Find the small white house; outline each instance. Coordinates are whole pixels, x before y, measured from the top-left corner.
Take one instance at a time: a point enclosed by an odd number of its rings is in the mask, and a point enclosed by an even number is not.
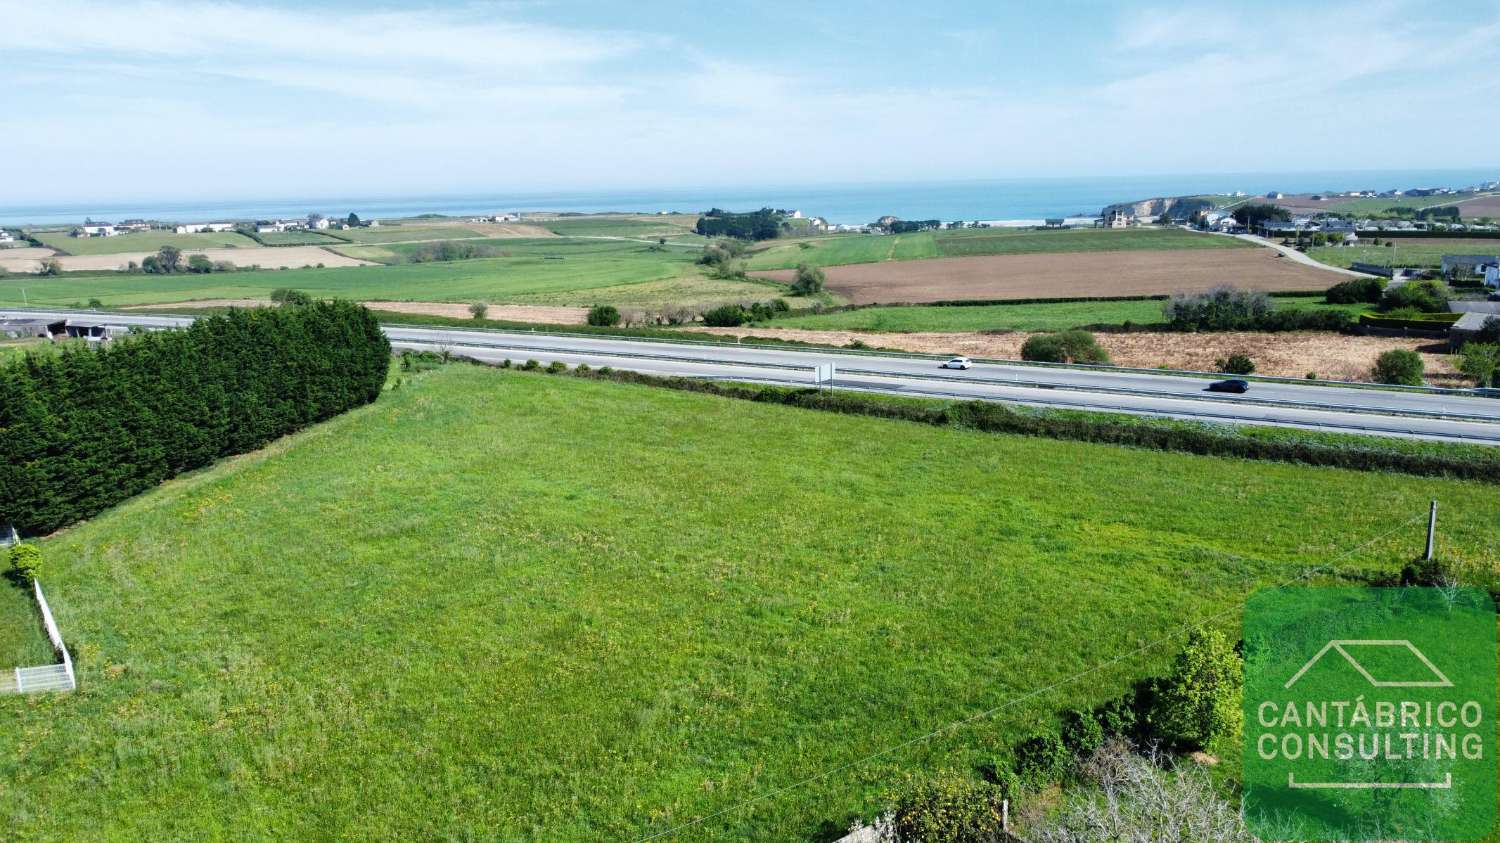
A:
[[[16,241],[14,236],[9,230],[0,229],[0,243],[7,243]]]
[[[119,233],[112,224],[96,224],[90,223],[77,227],[73,232],[73,236],[78,237],[107,237],[114,236]]]
[[[330,223],[328,219],[321,217],[310,217],[308,223],[308,228],[315,230],[326,230],[330,227]]]
[[[180,224],[174,227],[174,232],[178,234],[186,234],[212,232],[216,233],[232,231],[234,227],[234,223],[224,222],[204,223]]]

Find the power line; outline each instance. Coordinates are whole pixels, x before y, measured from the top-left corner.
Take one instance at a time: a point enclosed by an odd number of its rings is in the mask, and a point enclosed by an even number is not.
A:
[[[635,843],[644,843],[666,837],[716,818],[727,815],[893,753],[990,717],[1014,705],[1026,701],[1093,674],[1147,651],[1238,610],[1231,608],[1182,626],[1134,649],[1052,683],[1007,700],[991,708],[948,723],[927,733],[877,751],[781,787],[755,795],[738,803],[644,837],[636,838]],[[1325,571],[1334,564],[1376,543],[1387,539],[1424,518],[1425,514],[1402,523],[1388,531],[1342,553],[1320,566],[1308,569],[1274,587],[1285,587]]]

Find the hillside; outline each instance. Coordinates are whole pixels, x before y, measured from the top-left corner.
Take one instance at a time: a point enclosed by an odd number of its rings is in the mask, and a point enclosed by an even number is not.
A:
[[[0,698],[0,818],[23,839],[485,839],[571,841],[640,838],[895,745],[1129,651],[1191,618],[1234,617],[1249,590],[1327,562],[1366,571],[1396,569],[1418,546],[1419,528],[1343,555],[1442,499],[1444,551],[1467,560],[1493,559],[1493,494],[1470,484],[1214,459],[942,429],[561,377],[454,366],[405,379],[376,404],[163,487],[47,540],[49,595],[80,668],[80,693],[52,698]],[[1066,705],[1103,700],[1168,657],[1153,650],[967,727],[712,819],[671,839],[812,839],[874,810],[903,770],[978,766]]]

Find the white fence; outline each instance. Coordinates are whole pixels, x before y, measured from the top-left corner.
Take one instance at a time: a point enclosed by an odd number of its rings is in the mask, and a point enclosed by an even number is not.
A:
[[[9,691],[15,693],[33,693],[51,691],[71,691],[76,689],[76,679],[72,661],[38,581],[33,581],[34,598],[41,614],[49,641],[61,660],[59,664],[14,668],[10,677],[14,683],[13,689],[0,684],[0,691]]]

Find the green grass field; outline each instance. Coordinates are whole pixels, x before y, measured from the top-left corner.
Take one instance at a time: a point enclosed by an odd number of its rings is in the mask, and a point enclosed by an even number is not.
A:
[[[48,246],[73,255],[92,255],[155,251],[168,245],[185,250],[233,247],[249,248],[259,246],[256,242],[236,232],[185,234],[181,235],[166,231],[152,231],[124,234],[108,237],[75,238],[64,232],[39,233],[34,235]]]
[[[277,287],[296,287],[316,296],[361,299],[579,304],[608,303],[647,305],[661,302],[661,293],[645,287],[671,281],[717,292],[711,298],[768,298],[764,284],[741,282],[711,282],[702,278],[693,262],[697,253],[684,249],[656,251],[636,242],[545,238],[533,240],[507,239],[479,241],[510,252],[511,256],[462,261],[346,268],[247,271],[201,275],[70,274],[54,278],[14,275],[0,278],[0,304],[22,304],[23,297],[33,305],[62,306],[97,298],[109,306],[224,298],[265,298]],[[399,243],[383,247],[394,253],[402,248]],[[607,299],[595,294],[595,290],[608,290]],[[718,295],[731,288],[740,295]]]
[[[1062,252],[1173,249],[1186,248],[1252,248],[1252,244],[1231,238],[1206,235],[1171,228],[1118,230],[1096,229],[1037,230],[1029,229],[971,229],[884,236],[854,234],[780,242],[753,253],[746,264],[752,269],[785,269],[804,263],[821,266],[941,257]]]
[[[1327,210],[1353,214],[1378,214],[1395,207],[1417,209],[1448,205],[1467,199],[1471,199],[1480,194],[1465,193],[1445,196],[1374,198],[1361,198],[1327,203]]]
[[[1183,623],[1222,613],[1228,626],[1248,592],[1327,562],[1345,570],[1394,571],[1418,549],[1428,499],[1441,499],[1444,553],[1493,566],[1496,505],[1489,486],[971,433],[606,383],[457,366],[411,377],[372,406],[162,487],[47,540],[49,598],[78,657],[80,692],[43,700],[0,698],[0,816],[25,839],[359,839],[634,840],[884,750],[1138,648]],[[886,805],[883,796],[908,770],[981,765],[1069,705],[1099,702],[1166,664],[1176,644],[1125,660],[976,722],[706,821],[671,840],[819,840]],[[1341,556],[1411,518],[1410,529]]]
[[[1444,254],[1473,254],[1500,255],[1500,239],[1458,238],[1451,239],[1435,238],[1391,238],[1389,242],[1395,242],[1395,247],[1375,246],[1367,242],[1352,246],[1334,247],[1315,247],[1307,250],[1308,255],[1325,264],[1346,268],[1355,262],[1412,267],[1440,267]]]
[[[35,605],[26,587],[14,583],[7,578],[0,578],[0,675],[16,667],[30,667],[54,663],[57,659],[48,641]],[[6,677],[0,676],[1,683]]]
[[[1154,324],[1162,321],[1162,301],[1132,301],[1066,302],[1029,304],[1009,304],[951,307],[915,306],[872,307],[832,313],[799,315],[773,320],[768,326],[820,330],[851,330],[881,332],[961,332],[995,330],[1032,331],[1052,331],[1091,325],[1120,325],[1128,321],[1138,324]],[[1353,314],[1369,309],[1367,305],[1328,305],[1319,298],[1301,297],[1277,297],[1278,307],[1288,309],[1340,310]]]
[[[273,246],[286,245],[317,245],[321,246],[338,245],[344,241],[335,236],[329,235],[317,231],[307,230],[303,231],[269,232],[257,235],[265,245]]]
[[[483,236],[474,230],[451,225],[438,226],[415,224],[385,225],[375,228],[355,228],[336,232],[336,237],[358,244],[381,244],[428,240],[477,238]]]
[[[636,237],[673,236],[692,234],[698,218],[696,214],[670,214],[666,215],[592,215],[576,217],[568,217],[522,222],[540,226],[564,236],[605,236]]]

